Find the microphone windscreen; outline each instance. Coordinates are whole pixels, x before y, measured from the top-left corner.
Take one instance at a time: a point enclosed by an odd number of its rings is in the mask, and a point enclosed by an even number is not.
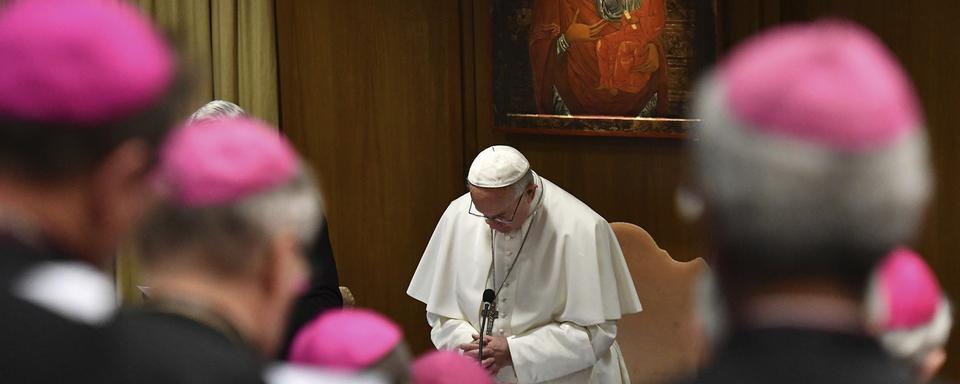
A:
[[[486,289],[483,293],[483,297],[482,301],[485,303],[492,303],[495,299],[495,292],[491,289]]]

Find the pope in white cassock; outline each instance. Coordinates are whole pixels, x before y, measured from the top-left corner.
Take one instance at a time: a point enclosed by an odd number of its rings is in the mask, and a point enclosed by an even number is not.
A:
[[[616,322],[622,315],[639,312],[641,307],[620,247],[607,221],[573,196],[532,171],[526,158],[516,149],[506,146],[493,146],[482,151],[471,165],[468,176],[469,192],[452,202],[441,217],[406,293],[426,304],[428,322],[432,328],[431,337],[437,348],[461,350],[468,356],[478,358],[481,299],[486,288],[494,291],[497,316],[493,322],[491,335],[484,336],[483,365],[501,382],[536,383],[629,383],[627,371],[616,340]]]

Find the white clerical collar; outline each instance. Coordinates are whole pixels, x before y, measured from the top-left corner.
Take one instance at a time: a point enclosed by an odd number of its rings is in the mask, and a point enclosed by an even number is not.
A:
[[[525,233],[534,220],[542,206],[542,200],[544,192],[543,189],[543,183],[541,177],[532,171],[534,178],[534,182],[537,186],[527,217],[523,225],[519,228],[507,234],[507,235],[514,236]]]
[[[538,187],[535,192],[533,200],[534,202],[530,210],[530,216],[534,215],[538,211],[542,205],[542,199],[544,192],[544,187],[542,179],[536,172],[531,171],[534,177],[534,181]]]
[[[28,270],[18,280],[13,287],[14,295],[67,319],[92,325],[101,325],[110,320],[116,309],[113,284],[102,272],[85,263],[73,261],[42,262]]]
[[[743,321],[753,327],[762,328],[778,328],[783,327],[816,329],[828,331],[857,333],[862,331],[862,314],[857,306],[848,299],[836,297],[804,295],[798,294],[771,294],[750,300],[742,311]]]
[[[378,384],[387,383],[387,379],[375,372],[353,374],[346,372],[329,370],[317,367],[302,365],[283,363],[275,363],[265,368],[264,377],[267,384],[312,384],[317,383],[340,384]]]

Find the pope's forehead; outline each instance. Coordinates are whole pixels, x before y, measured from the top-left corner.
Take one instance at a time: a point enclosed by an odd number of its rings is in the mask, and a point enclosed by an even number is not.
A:
[[[492,188],[483,188],[470,185],[469,190],[471,196],[475,201],[477,200],[492,201],[502,199],[511,199],[516,197],[514,188],[510,187]]]

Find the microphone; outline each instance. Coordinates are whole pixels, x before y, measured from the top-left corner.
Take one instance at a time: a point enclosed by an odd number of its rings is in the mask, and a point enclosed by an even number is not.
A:
[[[483,293],[482,301],[481,320],[481,325],[479,333],[479,353],[478,355],[481,365],[483,361],[483,353],[485,329],[487,328],[487,323],[492,304],[495,299],[495,292],[491,289],[486,289]]]
[[[483,293],[483,297],[482,302],[487,305],[491,305],[492,303],[495,299],[495,294],[494,290],[487,288]]]

